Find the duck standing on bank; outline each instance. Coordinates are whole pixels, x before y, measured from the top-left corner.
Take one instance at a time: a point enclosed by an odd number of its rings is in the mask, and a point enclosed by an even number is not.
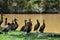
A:
[[[37,21],[36,19],[37,23],[34,27],[34,31],[38,32],[37,31],[40,25],[38,18]]]
[[[43,24],[40,28],[39,30],[42,34],[43,33],[46,26],[45,21],[43,18]]]

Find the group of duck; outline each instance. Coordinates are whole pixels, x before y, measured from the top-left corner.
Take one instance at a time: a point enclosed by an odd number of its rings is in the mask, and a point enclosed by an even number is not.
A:
[[[23,26],[22,27],[20,31],[23,31],[29,33],[32,29],[32,22],[30,18],[29,20],[25,20],[25,25]],[[37,31],[38,30],[38,28],[41,33],[43,33],[46,25],[45,24],[45,20],[43,18],[43,25],[42,23],[41,27],[40,26],[40,23],[38,19],[35,21],[37,22],[35,26],[34,27],[34,31]],[[41,28],[39,29],[39,28],[39,27]]]
[[[11,23],[9,23],[7,22],[7,18],[5,18],[5,28],[3,28],[0,32],[0,34],[6,33],[4,34],[8,33],[9,30],[11,30],[15,31],[18,27],[17,19],[15,17],[14,21],[13,19]],[[25,23],[22,27],[20,31],[21,31],[25,32],[30,33],[30,32],[32,29],[32,22],[30,18],[29,20],[25,20]],[[44,32],[45,26],[45,20],[43,18],[43,23],[41,27],[40,26],[40,23],[38,19],[37,20],[36,19],[37,23],[34,27],[34,31],[38,30],[39,26],[40,27],[39,31],[42,33]],[[1,14],[0,27],[3,22],[3,14]]]
[[[6,33],[5,34],[8,33],[9,30],[12,30],[15,31],[18,27],[17,19],[12,20],[12,23],[9,23],[7,22],[7,18],[5,18],[5,28],[4,28],[0,31],[0,34]],[[1,20],[0,21],[1,23],[0,24],[2,24],[3,23],[3,19],[1,15]],[[1,25],[0,26],[1,26]]]
[[[0,29],[0,34],[6,33],[4,34],[8,33],[9,30],[11,30],[15,31],[18,27],[17,19],[15,17],[14,21],[13,19],[11,23],[7,22],[7,18],[5,18],[5,29],[4,27],[1,31]],[[1,14],[0,25],[1,28],[1,24],[3,23],[3,14]]]

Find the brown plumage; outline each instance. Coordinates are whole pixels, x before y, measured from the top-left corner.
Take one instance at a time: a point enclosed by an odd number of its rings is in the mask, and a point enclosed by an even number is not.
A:
[[[34,27],[34,31],[38,29],[40,25],[38,18],[37,21],[36,19],[37,23]]]
[[[26,22],[28,21],[26,19],[25,21],[25,25],[23,25],[20,31],[28,32],[27,31],[28,27]]]
[[[43,24],[40,28],[39,30],[42,34],[43,33],[46,26],[45,25],[45,20],[43,20]]]
[[[1,14],[0,25],[0,27],[3,22],[3,14]]]
[[[5,18],[5,25],[7,25],[7,18]]]

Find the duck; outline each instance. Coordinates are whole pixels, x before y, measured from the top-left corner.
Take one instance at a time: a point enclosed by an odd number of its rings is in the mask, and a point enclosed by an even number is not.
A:
[[[3,22],[3,14],[1,14],[0,25],[0,27]]]
[[[34,32],[36,29],[36,32],[40,25],[38,18],[37,21],[36,19],[37,23],[34,27]]]
[[[11,28],[11,24],[9,23],[7,23],[8,26],[3,29],[2,29],[1,33],[3,33],[7,34]]]
[[[26,20],[24,21],[25,23],[22,27],[20,31],[27,32],[28,27],[26,22],[28,21]]]
[[[14,30],[15,31],[18,27],[17,19],[16,18],[12,21],[11,26],[11,30]]]
[[[27,23],[28,28],[27,33],[30,33],[32,29],[32,22],[30,18]]]
[[[5,25],[7,25],[7,18],[5,18]]]
[[[11,29],[13,32],[15,25],[13,19],[11,25]]]
[[[45,21],[43,18],[43,26],[42,24],[39,30],[42,34],[43,33],[46,26]]]

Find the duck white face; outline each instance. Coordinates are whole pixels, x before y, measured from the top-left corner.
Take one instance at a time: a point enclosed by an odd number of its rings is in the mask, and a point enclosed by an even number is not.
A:
[[[31,21],[27,20],[26,23],[29,23]]]
[[[5,27],[8,27],[8,25],[5,25]]]

